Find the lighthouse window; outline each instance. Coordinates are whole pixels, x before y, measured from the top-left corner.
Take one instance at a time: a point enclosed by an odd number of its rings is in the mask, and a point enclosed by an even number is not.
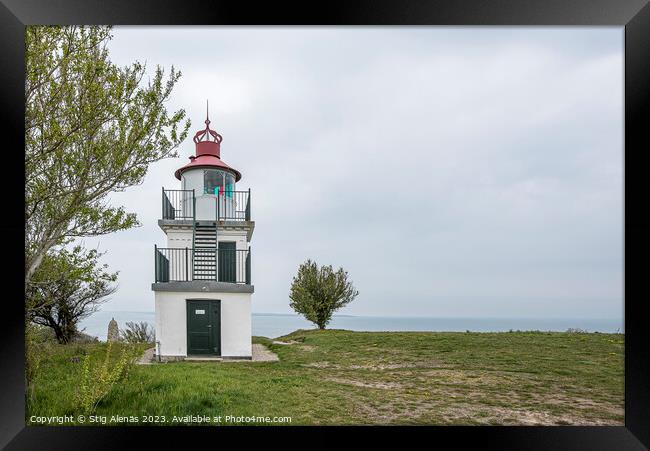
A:
[[[204,194],[224,195],[227,197],[232,197],[235,189],[235,180],[233,175],[227,172],[219,170],[204,170]]]
[[[235,180],[233,175],[229,173],[225,173],[225,196],[228,197],[233,197],[233,193],[235,189]]]
[[[204,170],[204,194],[212,194],[217,195],[224,190],[224,172],[219,170]]]

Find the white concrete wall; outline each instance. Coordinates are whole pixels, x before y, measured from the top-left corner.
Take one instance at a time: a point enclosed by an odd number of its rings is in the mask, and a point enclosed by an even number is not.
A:
[[[167,247],[172,248],[183,248],[187,247],[192,248],[193,229],[190,225],[182,229],[168,229],[166,233],[167,239]],[[217,231],[219,241],[236,241],[236,249],[247,249],[247,231],[245,230],[219,227]]]
[[[236,250],[244,250],[248,248],[247,241],[247,234],[246,230],[237,230],[218,228],[218,241],[236,241]]]
[[[155,291],[155,318],[156,340],[160,342],[160,352],[162,356],[187,356],[187,299],[221,299],[221,355],[233,357],[248,357],[252,356],[251,299],[251,293],[216,293],[194,292],[169,292]]]
[[[193,245],[192,240],[193,235],[192,228],[190,227],[186,229],[171,229],[167,231],[167,248],[184,248],[186,247],[191,249]]]

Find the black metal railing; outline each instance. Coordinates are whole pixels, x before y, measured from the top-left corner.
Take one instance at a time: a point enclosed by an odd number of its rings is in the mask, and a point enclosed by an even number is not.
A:
[[[223,191],[216,198],[216,219],[223,221],[251,221],[251,194],[250,189],[246,191]],[[169,220],[196,220],[196,201],[195,190],[167,190],[162,188],[162,218]]]
[[[195,195],[194,190],[165,190],[163,187],[162,192],[162,219],[191,220],[195,219]]]
[[[246,266],[245,271],[246,269],[245,279],[245,283],[248,285],[252,284],[251,283],[251,263],[250,252],[250,248],[249,246],[248,252],[246,256]]]
[[[159,248],[155,245],[155,283],[201,280],[209,280],[241,284],[251,284],[251,263],[250,248],[244,250],[209,248]]]
[[[250,190],[246,191],[225,191],[217,197],[217,210],[216,212],[217,220],[234,221],[250,221],[251,215],[251,210],[250,203],[251,199]]]

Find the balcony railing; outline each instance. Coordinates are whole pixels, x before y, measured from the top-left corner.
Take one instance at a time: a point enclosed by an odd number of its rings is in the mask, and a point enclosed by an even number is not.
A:
[[[244,250],[209,248],[159,248],[155,246],[154,250],[155,256],[155,282],[181,282],[197,280],[206,280],[251,285],[251,263],[250,248]]]
[[[195,217],[195,212],[196,210],[194,190],[165,190],[163,187],[162,194],[162,219],[193,220]]]
[[[250,211],[250,190],[246,191],[227,191],[220,193],[217,199],[217,220],[236,221],[250,221],[251,216]]]
[[[210,220],[233,221],[251,221],[251,191],[221,191],[218,195],[201,197],[200,204],[197,211],[197,198],[194,190],[167,190],[163,188],[162,193],[162,219],[171,220]]]

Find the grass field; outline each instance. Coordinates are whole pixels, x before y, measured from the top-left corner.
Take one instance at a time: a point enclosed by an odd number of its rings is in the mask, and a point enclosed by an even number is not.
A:
[[[95,414],[106,416],[165,416],[165,424],[177,424],[172,418],[190,415],[269,417],[291,417],[291,424],[414,424],[469,425],[488,424],[511,425],[622,425],[624,417],[624,336],[619,334],[519,332],[493,333],[352,332],[340,330],[295,332],[282,338],[288,345],[273,344],[268,338],[255,337],[254,342],[265,344],[281,358],[279,362],[170,363],[134,366],[126,381],[119,383],[98,406]],[[105,344],[55,346],[42,366],[35,381],[33,398],[28,402],[27,423],[31,416],[75,415],[74,393],[79,379],[80,364],[72,358],[86,351],[95,359],[102,359]]]

